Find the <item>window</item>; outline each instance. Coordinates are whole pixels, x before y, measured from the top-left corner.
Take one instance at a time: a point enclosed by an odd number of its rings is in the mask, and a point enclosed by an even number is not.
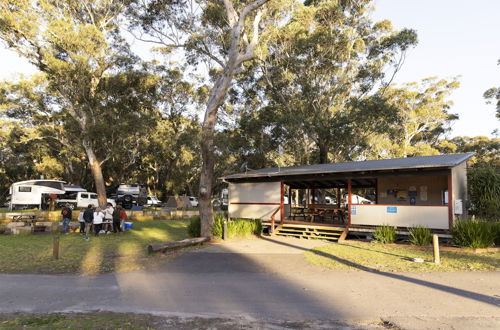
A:
[[[89,198],[88,194],[81,194],[81,198],[84,199],[88,199]]]
[[[36,181],[35,180],[34,185],[41,186],[43,186],[56,189],[63,190],[64,190],[64,187],[62,182],[52,181]]]
[[[97,194],[90,194],[90,199],[97,199]]]
[[[23,186],[19,186],[18,189],[19,192],[31,192],[32,190],[32,188],[31,187]]]

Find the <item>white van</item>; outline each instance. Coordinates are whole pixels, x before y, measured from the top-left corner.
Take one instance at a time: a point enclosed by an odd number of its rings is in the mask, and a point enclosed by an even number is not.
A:
[[[53,180],[46,180],[40,179],[38,180],[30,180],[17,182],[11,185],[9,191],[10,197],[9,210],[35,208],[40,209],[44,209],[48,208],[48,202],[51,195],[59,195],[65,193],[64,186],[65,181]]]
[[[98,195],[92,192],[88,192],[84,190],[85,191],[79,191],[70,195],[63,195],[61,199],[56,200],[58,207],[62,207],[66,204],[70,204],[74,207],[81,208],[85,208],[89,205],[93,205],[94,207],[98,207]],[[113,199],[107,199],[107,202],[112,204],[114,208],[116,204]]]

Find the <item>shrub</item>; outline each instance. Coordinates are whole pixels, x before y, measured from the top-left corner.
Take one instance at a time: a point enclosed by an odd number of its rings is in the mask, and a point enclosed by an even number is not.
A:
[[[377,241],[381,243],[394,243],[396,239],[396,231],[395,227],[387,225],[384,225],[380,227],[377,227],[375,231],[374,236],[376,240]]]
[[[195,216],[190,219],[190,222],[187,228],[188,232],[188,234],[192,237],[200,237],[201,235],[201,223],[200,218],[199,216]]]
[[[213,236],[216,237],[222,238],[223,234],[224,220],[225,222],[226,218],[224,215],[218,214],[214,216],[214,222],[213,226],[212,231]]]
[[[411,244],[421,246],[425,246],[430,244],[432,238],[430,229],[420,225],[409,229],[409,233],[410,239]]]
[[[491,220],[500,220],[500,173],[494,168],[490,166],[480,166],[482,167],[471,168],[468,172],[468,181],[470,196],[473,208],[472,213],[484,219]]]
[[[494,244],[499,247],[500,247],[500,222],[493,222],[491,223],[490,224],[490,230],[492,231],[494,238]]]
[[[452,242],[457,245],[462,247],[479,248],[485,248],[489,247],[493,245],[495,239],[495,235],[493,231],[492,224],[482,221],[463,220],[455,222],[452,231],[452,236],[453,234]]]
[[[251,235],[260,235],[262,229],[262,225],[260,220],[254,220],[237,219],[233,220],[229,220],[227,224],[227,238],[243,237],[247,237]],[[222,238],[223,234],[224,221],[227,219],[222,215],[215,215],[213,224],[212,233],[214,237]],[[188,226],[188,232],[191,237],[199,237],[201,234],[201,224],[200,217],[192,217],[190,223]]]

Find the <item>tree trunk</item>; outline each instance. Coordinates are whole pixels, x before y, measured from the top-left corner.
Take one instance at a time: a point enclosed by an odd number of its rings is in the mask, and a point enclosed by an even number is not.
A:
[[[319,154],[319,162],[320,164],[324,164],[328,163],[328,148],[327,144],[320,141],[318,144]]]
[[[90,166],[91,171],[94,178],[96,190],[98,198],[99,207],[104,208],[106,207],[107,201],[106,193],[105,188],[103,176],[101,166],[99,161],[98,161],[93,149],[88,143],[84,142],[84,146],[88,159]]]

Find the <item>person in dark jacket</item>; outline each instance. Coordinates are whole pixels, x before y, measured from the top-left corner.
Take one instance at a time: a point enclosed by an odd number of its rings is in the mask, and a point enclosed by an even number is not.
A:
[[[62,216],[62,222],[63,227],[62,230],[63,234],[68,234],[69,224],[71,220],[72,216],[72,210],[70,206],[70,204],[66,204],[63,208],[61,212]]]
[[[90,240],[89,236],[90,230],[91,232],[91,227],[93,223],[94,215],[93,205],[91,204],[89,204],[87,208],[83,213],[83,219],[85,223],[85,238],[83,238],[87,241]]]

